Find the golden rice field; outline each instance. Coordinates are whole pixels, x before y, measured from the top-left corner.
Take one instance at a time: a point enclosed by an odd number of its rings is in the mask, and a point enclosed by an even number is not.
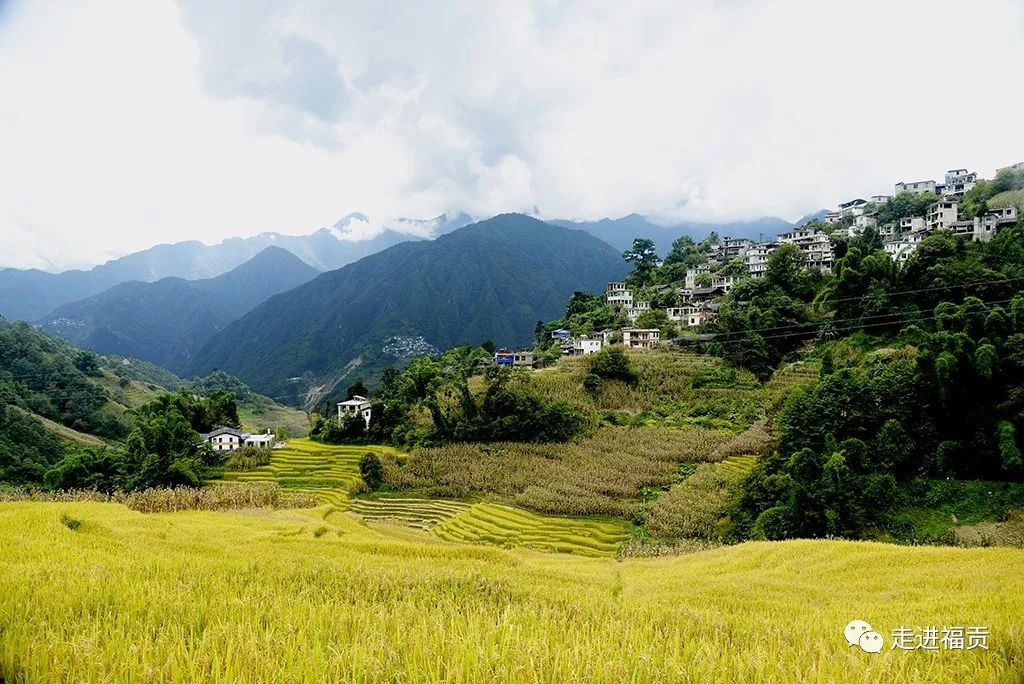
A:
[[[644,682],[1020,682],[1024,670],[1024,551],[1004,548],[903,547],[866,542],[824,541],[757,542],[665,558],[616,560],[443,542],[421,533],[405,536],[365,525],[328,507],[303,511],[138,513],[116,503],[0,503],[0,548],[13,551],[0,554],[0,677],[9,682]],[[893,629],[902,626],[980,625],[990,628],[989,650],[905,652],[888,648]],[[853,618],[867,620],[887,641],[877,655],[847,646],[842,629]]]
[[[306,493],[314,496],[320,501],[342,507],[348,507],[348,488],[359,480],[359,460],[367,451],[382,452],[384,447],[370,446],[325,445],[306,439],[296,439],[288,442],[284,448],[273,450],[270,464],[250,471],[238,472],[227,471],[222,478],[227,482],[276,482],[283,490]]]
[[[512,507],[494,504],[476,504],[464,512],[450,518],[433,529],[433,533],[442,539],[457,542],[489,543],[504,546],[520,546],[544,551],[570,553],[591,556],[612,556],[630,535],[630,525],[619,519],[573,518],[538,514]]]
[[[398,523],[423,530],[430,530],[441,523],[468,510],[472,504],[457,501],[415,498],[388,498],[375,500],[353,500],[350,507],[350,512],[369,522]]]

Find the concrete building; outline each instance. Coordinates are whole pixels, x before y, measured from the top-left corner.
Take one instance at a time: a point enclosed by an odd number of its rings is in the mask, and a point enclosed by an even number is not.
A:
[[[960,196],[974,187],[977,183],[977,173],[968,171],[967,169],[952,169],[945,172],[945,184],[942,191],[943,196]]]
[[[972,239],[981,242],[986,242],[992,239],[997,233],[1006,228],[1016,225],[1019,219],[1018,210],[1016,205],[987,211],[983,216],[973,218],[973,226]]]
[[[924,217],[918,217],[904,217],[899,220],[898,229],[899,233],[917,232],[925,229],[926,223]]]
[[[839,213],[844,217],[857,216],[863,214],[868,203],[865,199],[857,198],[839,204],[838,209]]]
[[[660,330],[656,329],[638,329],[626,328],[622,330],[623,340],[623,344],[626,348],[637,349],[647,349],[657,347],[660,343]]]
[[[608,284],[606,294],[606,300],[609,306],[622,306],[627,308],[632,306],[633,298],[633,294],[624,282],[612,282]]]
[[[696,287],[696,277],[704,273],[710,273],[711,269],[711,265],[706,262],[687,270],[684,280],[685,287],[689,289]]]
[[[817,229],[798,228],[791,232],[778,235],[778,242],[784,244],[788,243],[795,244],[804,254],[807,268],[815,268],[829,273],[834,265],[834,254],[830,240],[827,234]]]
[[[858,229],[858,232],[862,232],[866,228],[870,226],[878,226],[878,219],[874,215],[864,214],[857,216],[854,220],[854,227]]]
[[[727,261],[738,258],[742,258],[746,251],[754,244],[752,240],[744,238],[735,238],[725,237],[722,250],[724,259]]]
[[[687,306],[667,308],[666,311],[669,320],[679,323],[682,327],[696,327],[714,319],[715,313],[709,306],[705,305],[696,304]]]
[[[894,240],[885,243],[884,248],[893,260],[901,264],[907,260],[913,253],[916,249],[918,245],[928,234],[926,230],[922,230],[906,234]]]
[[[573,351],[575,356],[584,356],[596,353],[602,349],[603,345],[603,341],[600,337],[593,339],[583,336],[574,340],[574,349]]]
[[[510,367],[514,365],[514,352],[506,348],[503,348],[496,351],[494,355],[494,363],[500,366],[508,366]]]
[[[371,417],[371,402],[369,398],[355,394],[353,398],[337,404],[338,416],[339,422],[348,416],[357,415],[361,415],[368,429]]]
[[[925,181],[905,182],[897,182],[894,187],[894,194],[898,194],[902,192],[925,193],[926,192],[936,192],[937,188],[935,180],[923,180]]]
[[[950,200],[941,200],[929,206],[926,211],[925,222],[927,228],[932,231],[938,230],[949,229],[953,223],[958,220],[958,215],[957,202]]]
[[[889,201],[893,197],[889,195],[874,195],[869,198],[869,202],[876,204],[883,204]]]
[[[626,309],[626,314],[631,321],[635,321],[641,315],[651,310],[651,305],[649,301],[635,301],[631,306]]]
[[[778,246],[778,242],[762,242],[754,244],[745,254],[744,259],[751,277],[758,278],[763,276],[767,268],[768,261],[771,254]]]

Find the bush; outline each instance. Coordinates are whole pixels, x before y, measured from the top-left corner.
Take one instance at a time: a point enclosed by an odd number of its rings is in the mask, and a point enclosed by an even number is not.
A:
[[[372,452],[366,452],[359,462],[360,474],[367,487],[372,491],[379,489],[382,482],[383,474],[383,468],[380,460],[376,454]]]
[[[590,373],[604,379],[613,380],[621,380],[631,386],[635,386],[639,379],[622,346],[614,345],[604,349],[589,357]]]
[[[262,466],[269,465],[271,461],[272,451],[269,447],[265,447],[245,446],[230,454],[227,459],[226,466],[227,470],[238,471],[250,471]]]

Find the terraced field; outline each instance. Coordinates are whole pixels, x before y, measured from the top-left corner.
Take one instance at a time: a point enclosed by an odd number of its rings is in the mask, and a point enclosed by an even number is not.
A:
[[[224,474],[223,480],[229,482],[276,482],[285,490],[310,493],[325,503],[329,503],[344,509],[349,506],[348,488],[359,479],[358,461],[368,451],[382,452],[382,447],[324,445],[307,439],[291,440],[284,448],[274,450],[270,464],[251,471],[237,472],[229,471]]]
[[[349,511],[368,521],[379,522],[396,522],[424,530],[429,530],[441,523],[468,510],[472,504],[457,501],[411,498],[390,498],[377,500],[353,500]]]
[[[757,460],[757,456],[748,455],[743,456],[731,456],[722,461],[718,465],[719,468],[732,474],[741,475],[749,474],[752,470]]]
[[[540,515],[520,509],[496,504],[476,504],[464,512],[449,519],[433,528],[433,533],[442,539],[455,542],[485,543],[592,556],[613,555],[630,534],[628,524],[622,521]]]

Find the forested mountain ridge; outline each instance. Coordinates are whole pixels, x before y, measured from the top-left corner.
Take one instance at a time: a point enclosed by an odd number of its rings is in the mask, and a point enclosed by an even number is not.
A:
[[[297,289],[275,296],[213,337],[186,367],[187,372],[199,375],[218,367],[238,376],[258,390],[275,396],[299,392],[291,378],[307,377],[306,386],[318,380],[333,383],[349,376],[346,366],[355,362],[364,374],[373,364],[378,368],[408,356],[402,347],[422,342],[440,349],[490,339],[509,345],[531,341],[535,324],[561,310],[564,299],[576,289],[602,289],[607,281],[621,277],[627,270],[619,252],[586,232],[553,226],[523,215],[507,214],[462,228],[431,241],[400,244],[338,270],[321,275]]]
[[[165,278],[152,283],[136,282],[123,283],[97,295],[58,308],[43,319],[42,327],[81,346],[103,354],[118,354],[152,362],[174,371],[179,370],[201,344],[219,329],[273,295],[305,283],[318,272],[281,247],[269,247],[231,272],[210,279],[189,281],[177,278]]]
[[[384,224],[398,229],[385,228],[380,234],[368,239],[352,233],[350,227],[368,221],[364,214],[350,214],[328,228],[322,228],[308,235],[287,235],[279,233],[263,233],[249,237],[230,238],[214,245],[207,245],[195,240],[169,244],[162,244],[112,260],[87,270],[76,269],[55,273],[32,269],[0,268],[0,314],[10,320],[35,321],[62,305],[94,295],[121,283],[132,281],[152,282],[169,277],[193,280],[213,278],[236,268],[269,247],[281,247],[318,270],[332,270],[398,243],[422,238],[404,231],[412,231],[419,234],[442,233],[467,224],[472,219],[461,213],[426,220],[398,219]]]

